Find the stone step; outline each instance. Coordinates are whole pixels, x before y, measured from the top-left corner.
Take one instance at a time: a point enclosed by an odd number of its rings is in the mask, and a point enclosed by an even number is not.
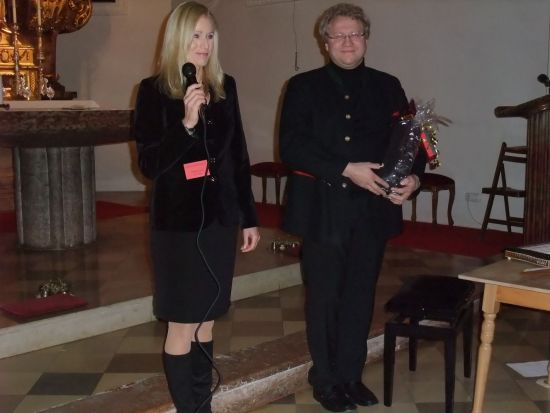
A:
[[[311,360],[307,346],[305,332],[302,331],[271,341],[224,355],[216,355],[215,361],[223,379],[222,384],[212,397],[212,413],[242,413],[250,411],[292,394],[308,386],[307,373],[311,365]],[[106,392],[98,394],[43,411],[50,413],[166,413],[175,412],[167,387],[166,380],[162,374]],[[372,333],[368,341],[369,350],[367,363],[380,359],[383,353],[383,337],[381,327]],[[398,348],[403,348],[405,341],[398,338]]]
[[[14,325],[0,329],[0,358],[8,357],[57,345],[145,323],[155,319],[152,313],[152,296],[144,297],[104,306],[72,312],[29,322]],[[234,301],[301,284],[300,263],[296,263],[237,276],[233,281],[231,300]]]

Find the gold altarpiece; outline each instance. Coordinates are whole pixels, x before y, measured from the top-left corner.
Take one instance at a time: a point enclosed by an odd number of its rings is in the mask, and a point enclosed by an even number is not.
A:
[[[55,91],[54,99],[67,99],[74,98],[76,94],[66,92],[64,87],[59,83],[56,68],[56,41],[59,34],[74,32],[84,26],[92,16],[92,5],[91,0],[16,0],[16,18],[18,30],[14,31],[12,0],[0,0],[0,73],[2,77],[4,89],[4,99],[8,100],[18,98],[14,92],[14,85],[16,66],[15,52],[18,52],[18,70],[21,77],[30,90],[28,99],[35,100],[43,98],[40,93],[40,72],[47,79],[48,83]],[[41,15],[41,25],[38,24],[38,9],[37,1],[40,1]]]
[[[56,69],[56,41],[59,34],[74,32],[84,26],[92,16],[92,0],[40,0],[41,31],[39,30],[37,0],[0,0],[0,74],[2,81],[5,101],[23,98],[14,96],[13,86],[15,77],[15,51],[18,50],[18,72],[30,89],[29,100],[46,99],[40,92],[40,69],[55,93],[53,99],[73,99],[77,93],[65,91],[65,87],[58,81],[58,75]],[[13,186],[14,176],[12,166],[12,152],[10,148],[0,147],[0,210],[14,210],[14,191]],[[17,34],[14,30],[13,1],[16,5]]]

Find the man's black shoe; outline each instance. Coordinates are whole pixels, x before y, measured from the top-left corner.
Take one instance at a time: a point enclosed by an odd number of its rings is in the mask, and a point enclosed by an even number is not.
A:
[[[378,403],[378,399],[371,390],[366,387],[362,382],[358,381],[359,382],[354,382],[346,383],[341,386],[342,390],[347,396],[349,400],[357,405],[365,406],[369,406],[374,405]]]
[[[327,386],[329,387],[318,388],[314,388],[313,393],[314,399],[318,401],[325,409],[334,412],[343,412],[356,409],[356,407],[346,396],[346,394],[337,386]]]

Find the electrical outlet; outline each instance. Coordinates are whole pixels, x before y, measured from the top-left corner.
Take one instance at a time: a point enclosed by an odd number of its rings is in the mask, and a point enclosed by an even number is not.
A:
[[[465,195],[466,201],[468,202],[477,203],[481,202],[480,195],[480,193],[472,192],[467,192]]]

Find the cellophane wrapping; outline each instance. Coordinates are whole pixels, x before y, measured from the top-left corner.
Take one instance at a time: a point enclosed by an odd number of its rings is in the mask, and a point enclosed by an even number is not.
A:
[[[429,164],[432,169],[439,165],[438,156],[439,152],[437,148],[437,116],[433,109],[434,101],[432,100],[424,104],[415,105],[416,114],[405,115],[400,117],[393,128],[390,138],[390,143],[385,157],[383,163],[383,167],[378,170],[377,174],[388,183],[389,188],[385,189],[387,193],[391,192],[393,188],[397,188],[401,186],[400,182],[407,176],[410,175],[415,159],[421,146],[425,150]]]

